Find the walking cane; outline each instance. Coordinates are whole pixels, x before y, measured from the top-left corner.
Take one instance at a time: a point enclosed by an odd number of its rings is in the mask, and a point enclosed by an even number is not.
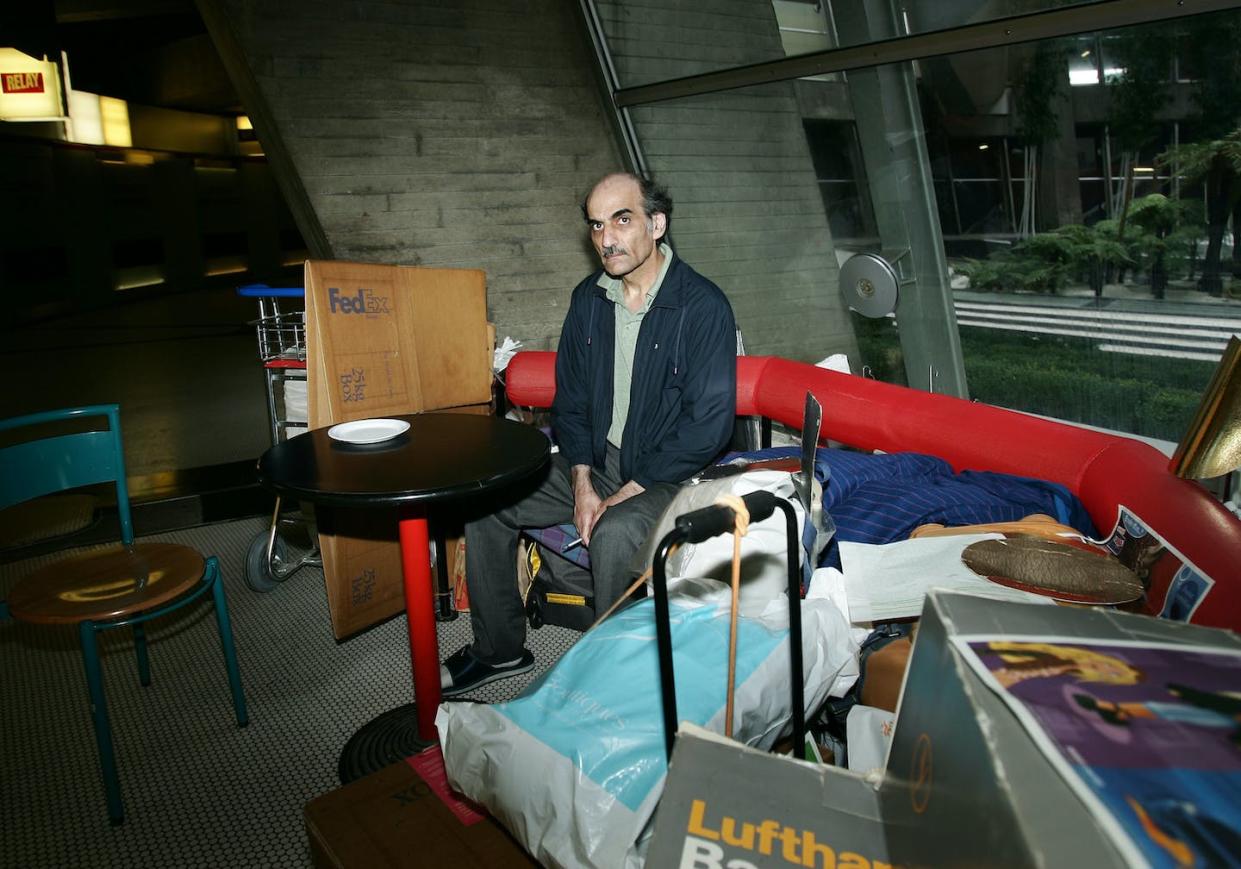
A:
[[[678,516],[674,528],[660,542],[655,552],[653,574],[656,633],[667,757],[671,757],[677,724],[676,702],[669,607],[665,561],[673,548],[683,543],[699,543],[737,528],[738,510],[726,504],[717,504]],[[801,578],[798,555],[799,541],[795,511],[789,503],[766,491],[757,491],[741,497],[751,521],[761,521],[770,516],[778,506],[785,515],[788,558],[788,582],[790,666],[794,745],[801,746],[805,740],[804,697],[801,631]],[[735,627],[739,553],[739,546],[734,547],[732,635],[730,645],[727,733],[731,733],[732,697],[735,662]]]

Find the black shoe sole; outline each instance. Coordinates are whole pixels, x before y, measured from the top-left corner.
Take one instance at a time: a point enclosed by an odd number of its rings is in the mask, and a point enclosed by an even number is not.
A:
[[[449,699],[466,694],[493,682],[527,673],[534,669],[535,664],[532,659],[528,664],[520,665],[513,668],[495,672],[482,679],[465,686],[456,686],[440,690],[442,698]]]

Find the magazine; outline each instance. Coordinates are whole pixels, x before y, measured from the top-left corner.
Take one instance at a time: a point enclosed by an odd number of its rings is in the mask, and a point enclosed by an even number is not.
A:
[[[1132,604],[1122,605],[1121,609],[1188,623],[1214,584],[1214,580],[1201,571],[1128,508],[1120,504],[1115,527],[1108,537],[1093,542],[1104,547],[1135,573],[1141,581],[1145,590],[1144,595]]]
[[[1160,867],[1235,865],[1241,860],[1241,652],[1209,647],[1080,638],[976,636],[952,638],[961,656],[1013,711],[1036,744],[1081,799],[1130,864]]]

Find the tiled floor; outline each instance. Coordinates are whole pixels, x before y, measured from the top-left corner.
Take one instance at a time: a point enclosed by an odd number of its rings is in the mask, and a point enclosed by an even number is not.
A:
[[[235,727],[214,620],[206,604],[178,613],[149,628],[153,685],[139,687],[127,630],[111,631],[104,642],[105,682],[127,815],[124,826],[108,825],[75,631],[0,623],[0,867],[305,867],[311,865],[300,812],[308,800],[337,786],[338,753],[357,726],[412,697],[406,622],[399,617],[340,644],[332,638],[321,572],[308,568],[268,594],[250,592],[240,573],[246,547],[265,526],[265,519],[248,519],[159,535],[153,538],[190,544],[221,557],[250,717],[247,729]],[[486,686],[475,695],[490,702],[509,698],[547,668],[579,635],[561,628],[545,627],[528,638],[538,665],[534,673]],[[440,624],[439,645],[447,653],[469,640],[468,618]],[[0,566],[1,599],[22,565]]]
[[[250,716],[246,729],[235,726],[214,620],[206,603],[148,626],[153,685],[139,687],[128,630],[109,632],[103,638],[105,683],[127,816],[120,828],[108,824],[76,631],[0,622],[0,867],[303,867],[311,865],[301,814],[306,801],[337,786],[338,753],[356,729],[375,715],[413,699],[405,619],[399,617],[339,644],[332,636],[321,572],[309,567],[267,595],[248,589],[241,573],[247,548],[267,520],[250,518],[159,534],[149,539],[186,543],[221,557]],[[167,501],[142,508],[167,512],[174,522],[139,522],[139,529],[179,527],[211,513],[233,516],[256,512],[252,504],[231,514],[244,499],[220,494],[270,443],[264,380],[253,325],[258,306],[224,288],[169,295],[8,330],[0,344],[0,359],[11,373],[0,417],[91,403],[119,402],[129,475],[153,493],[168,487],[213,493],[192,510]],[[486,686],[475,697],[493,701],[511,697],[560,656],[578,634],[546,626],[528,640],[539,666],[534,673]],[[468,618],[440,624],[440,646],[447,654],[470,640]],[[56,556],[0,566],[0,600],[23,569]],[[7,552],[8,559],[52,551],[46,546]],[[208,500],[224,498],[234,506],[208,512]]]

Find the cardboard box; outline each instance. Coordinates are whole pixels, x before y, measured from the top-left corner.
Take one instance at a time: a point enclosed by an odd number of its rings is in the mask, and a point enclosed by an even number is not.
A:
[[[896,712],[912,648],[911,639],[903,637],[892,641],[867,657],[865,663],[864,678],[859,698],[861,705]]]
[[[438,745],[420,755],[401,761],[313,800],[304,808],[304,819],[315,869],[398,869],[402,867],[454,866],[464,869],[491,869],[495,867],[532,867],[537,865],[496,821],[448,791]]]
[[[786,757],[763,753],[687,723],[679,732],[645,865],[653,867],[787,867],[791,866],[862,867],[890,867],[877,792],[868,782],[832,767],[799,762]]]
[[[308,261],[305,265],[308,401],[309,426],[314,428],[357,419],[430,411],[490,414],[494,332],[486,320],[485,273],[479,270],[435,269],[329,261]],[[354,511],[320,508],[320,544],[333,633],[340,640],[404,610],[396,510],[371,509]]]
[[[311,428],[350,420],[487,403],[491,398],[492,376],[487,324],[485,273],[479,270],[422,268],[329,261],[307,261],[304,271],[308,348],[315,364],[308,360],[308,406]]]
[[[1006,677],[1038,686],[1050,697],[1068,697],[1053,723],[1066,733],[1132,746],[1109,766],[1086,751],[1075,753],[1087,769],[1077,781],[1065,776],[1048,743],[989,683],[961,649],[970,637],[994,637],[1030,647],[1111,645],[1126,650],[1132,662],[1157,654],[1211,657],[1237,672],[1241,639],[1229,632],[1104,610],[1021,604],[933,591],[927,598],[907,674],[886,771],[877,785],[839,768],[811,766],[730,746],[708,745],[690,733],[678,739],[648,858],[650,865],[725,865],[736,857],[757,866],[819,865],[1048,866],[1126,866],[1134,862],[1134,844],[1152,849],[1189,847],[1205,866],[1222,859],[1216,848],[1237,841],[1237,801],[1228,799],[1227,776],[1234,776],[1236,722],[1206,726],[1186,742],[1182,731],[1164,747],[1179,754],[1181,766],[1161,767],[1148,750],[1153,717],[1119,725],[1081,704],[1078,694],[1118,699],[1126,693],[1160,695],[1166,679],[1140,676],[1115,682],[1043,664],[1038,654],[1012,653],[1015,661],[1030,657],[1026,670]],[[1149,836],[1143,844],[1116,834],[1124,825],[1100,819],[1090,792],[1092,777],[1125,812],[1131,836]],[[1209,779],[1206,788],[1139,808],[1143,787],[1180,786],[1196,774]],[[809,835],[833,849],[834,861],[804,862]],[[728,843],[723,834],[727,819],[732,842],[744,823],[753,824],[753,847]],[[1202,683],[1206,664],[1178,669],[1176,679]],[[1225,702],[1239,686],[1217,681],[1210,696]],[[690,849],[703,849],[700,863],[682,861]],[[764,821],[770,827],[768,854],[762,851]],[[1181,812],[1180,827],[1165,819],[1173,808]],[[795,861],[782,852],[785,840],[786,836]],[[1220,832],[1233,822],[1231,837]]]
[[[398,536],[399,509],[375,508],[355,510],[318,506],[316,512],[330,618],[335,638],[339,640],[404,611],[403,571]],[[451,576],[457,544],[463,532],[461,520],[455,520],[449,511],[432,519],[432,529],[439,528],[446,533],[445,547],[449,554],[448,564]],[[490,414],[490,405],[475,405],[444,411],[456,413]]]

